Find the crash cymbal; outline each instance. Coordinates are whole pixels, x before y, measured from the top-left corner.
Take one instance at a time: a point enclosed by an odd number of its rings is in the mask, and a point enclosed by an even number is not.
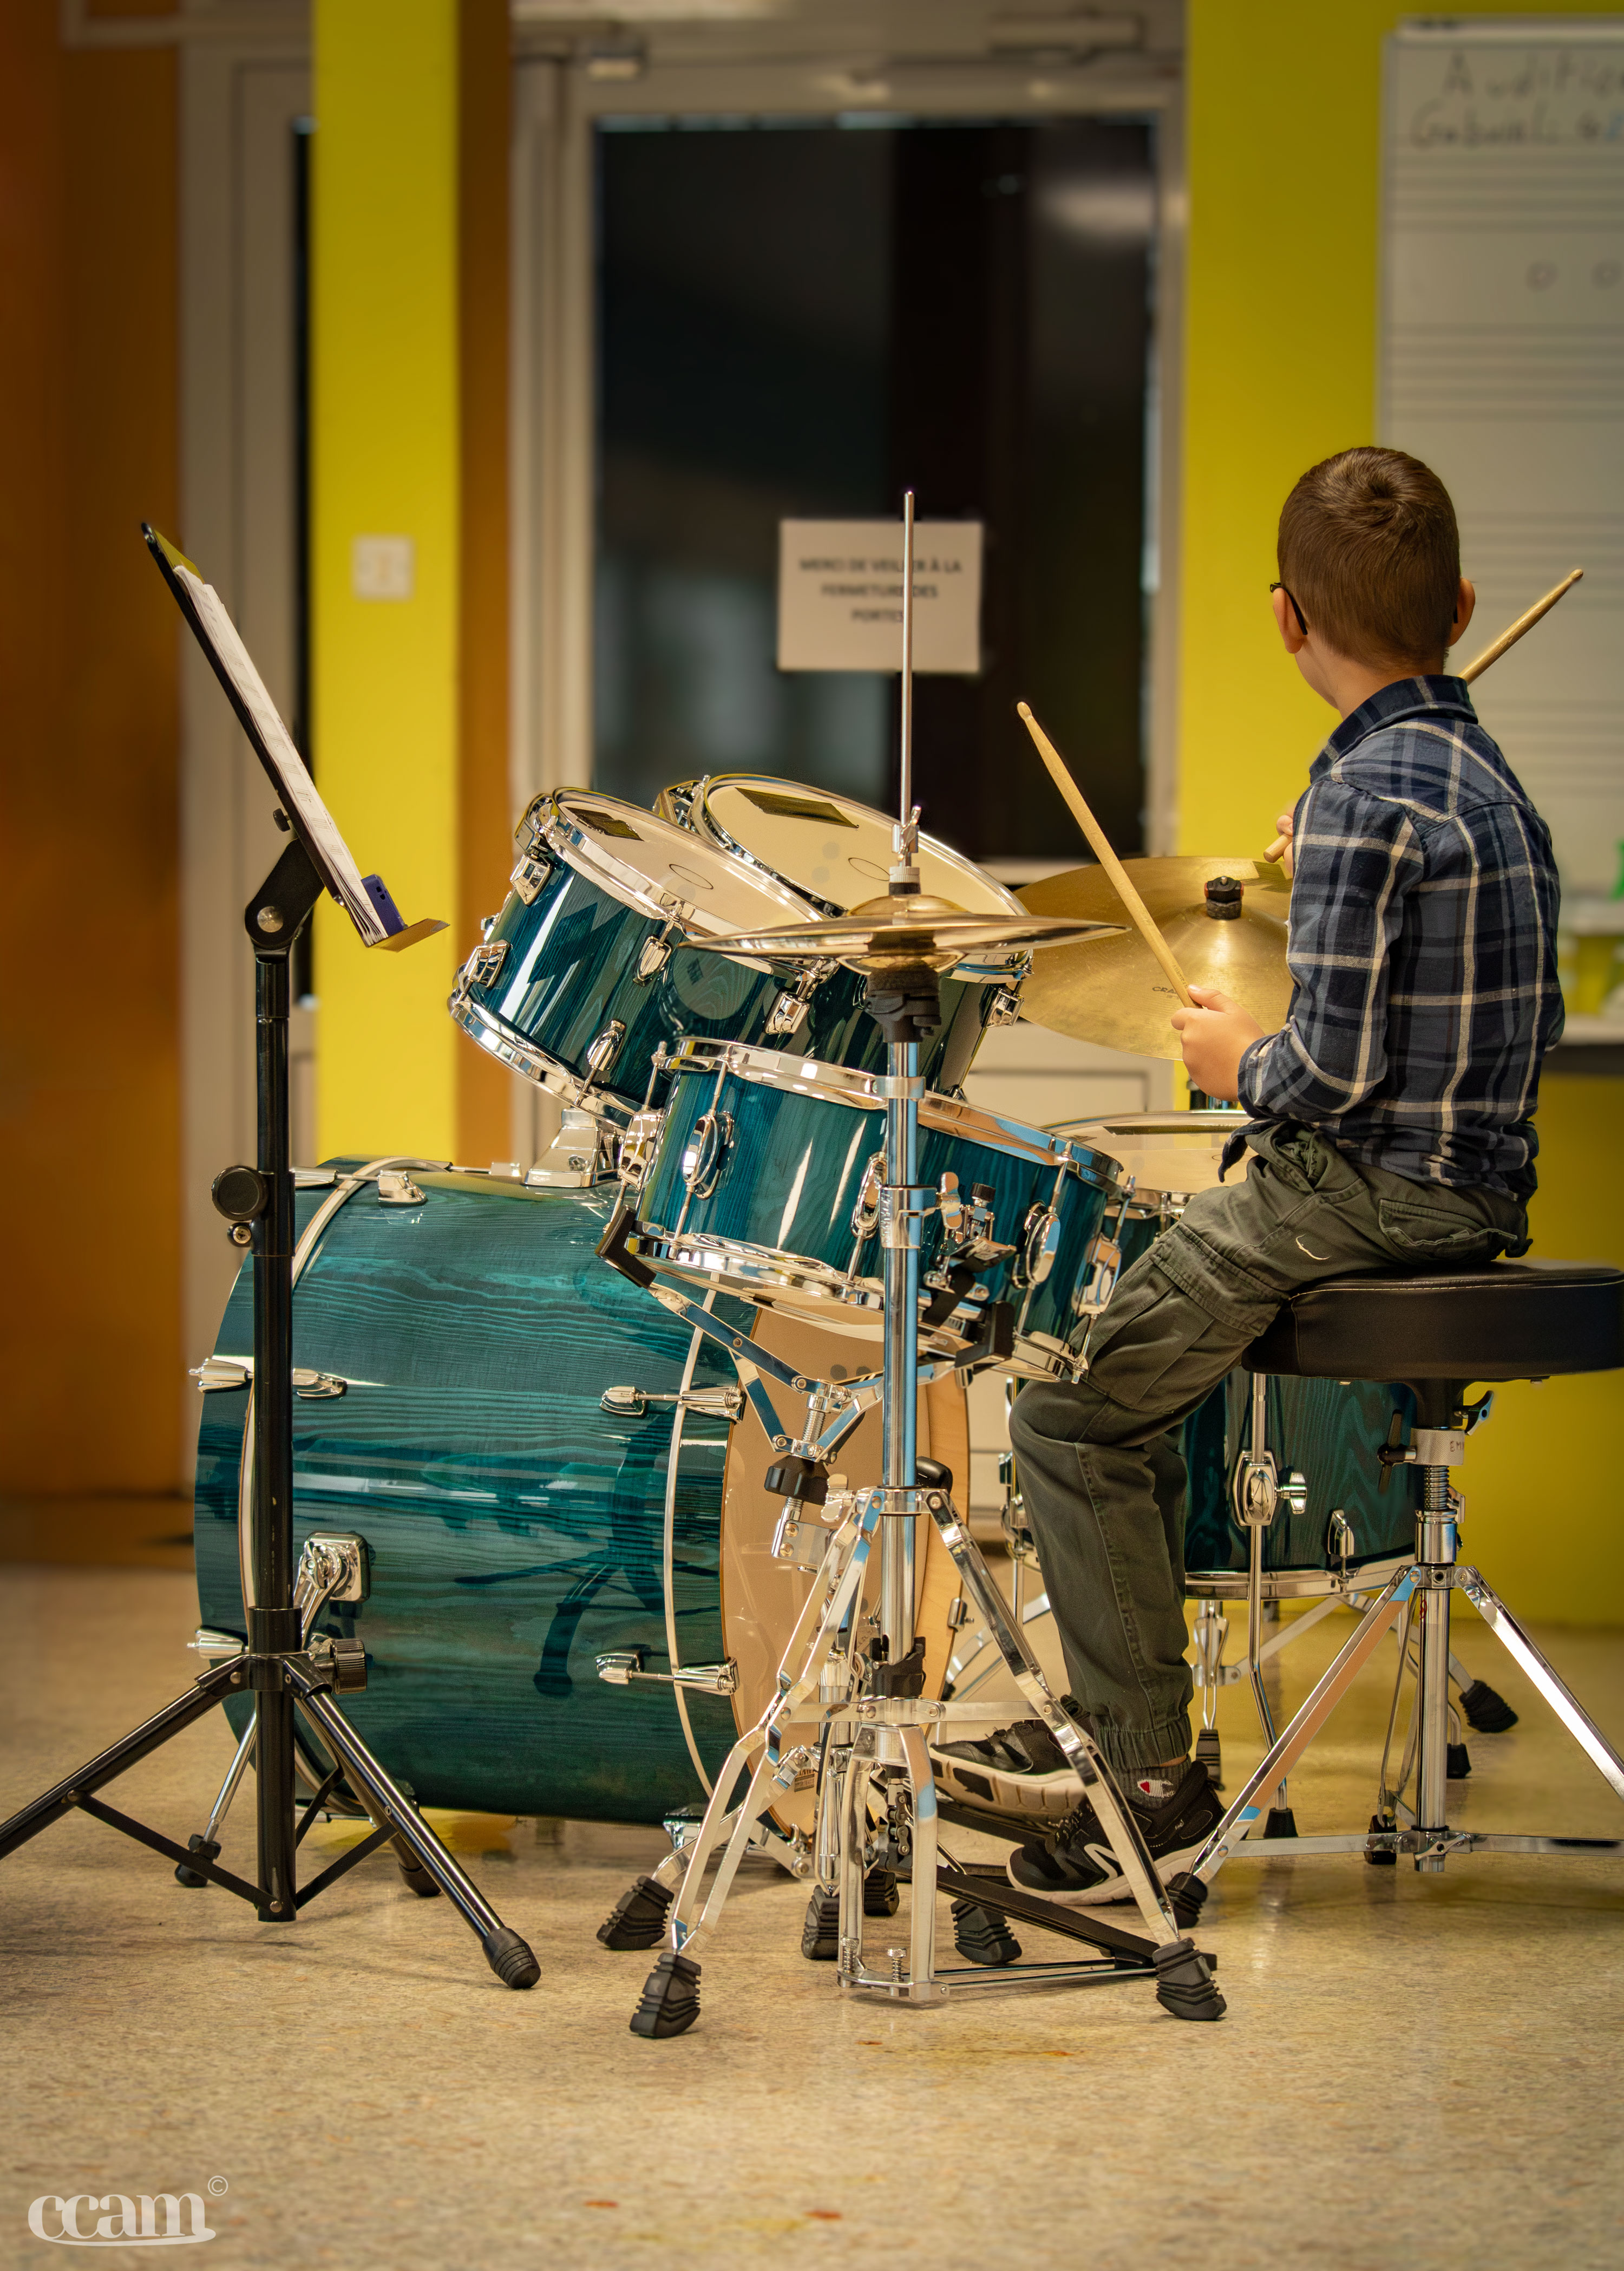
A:
[[[949,970],[972,951],[990,947],[1075,945],[1092,936],[1114,932],[1117,926],[1104,918],[1005,917],[989,913],[969,913],[940,898],[916,894],[878,898],[863,903],[846,914],[820,922],[730,934],[698,942],[706,950],[753,958],[807,960],[828,957],[861,971],[922,962],[939,971]]]
[[[1190,984],[1220,988],[1247,1009],[1267,1032],[1279,1029],[1287,1016],[1293,983],[1286,962],[1288,889],[1279,870],[1250,859],[1179,857],[1123,863]],[[1037,959],[1022,991],[1021,1014],[1029,1023],[1109,1046],[1176,1061],[1183,1052],[1168,1019],[1179,1002],[1171,986],[1137,931],[1078,948],[1057,949]],[[1017,896],[1036,913],[1082,917],[1109,911],[1116,896],[1102,870],[1090,866],[1027,885]],[[1233,893],[1205,889],[1226,875],[1241,887],[1239,915],[1220,916],[1217,910],[1235,905]]]

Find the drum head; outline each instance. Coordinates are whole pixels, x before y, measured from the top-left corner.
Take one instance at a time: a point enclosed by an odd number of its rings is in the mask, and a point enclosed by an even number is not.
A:
[[[893,854],[893,818],[850,799],[768,777],[717,776],[698,785],[690,809],[692,825],[721,846],[741,851],[771,875],[843,912],[886,891]],[[1023,913],[1017,899],[992,877],[939,840],[922,833],[918,846],[921,890],[974,913]]]
[[[1229,1137],[1247,1124],[1245,1114],[1229,1110],[1205,1110],[1121,1115],[1107,1121],[1070,1121],[1051,1126],[1049,1134],[1080,1141],[1110,1155],[1135,1179],[1137,1192],[1143,1196],[1175,1192],[1184,1194],[1217,1186],[1222,1151]]]
[[[571,788],[544,802],[538,814],[538,832],[568,864],[619,901],[662,919],[681,906],[686,928],[701,936],[805,922],[817,912],[771,875],[752,867],[720,847],[621,800]]]
[[[796,1619],[816,1583],[817,1572],[773,1559],[770,1548],[784,1502],[767,1491],[762,1479],[775,1456],[753,1408],[732,1428],[725,1472],[722,1520],[722,1613],[726,1650],[738,1667],[738,1686],[732,1701],[741,1731],[757,1721],[776,1692],[777,1672]],[[933,1523],[923,1517],[916,1532],[916,1630],[926,1638],[926,1694],[938,1695],[947,1675],[952,1635],[947,1614],[959,1591],[958,1574]],[[966,1508],[969,1485],[968,1408],[963,1384],[954,1377],[923,1387],[918,1399],[918,1452],[946,1465],[952,1472],[956,1506]],[[812,1377],[861,1377],[874,1368],[854,1355],[852,1345],[789,1316],[762,1315],[752,1338]],[[834,1463],[854,1487],[879,1482],[881,1469],[881,1420],[877,1408],[866,1415],[841,1447]],[[814,1804],[810,1779],[774,1807],[782,1827],[812,1829]],[[805,1418],[805,1399],[763,1378],[775,1410],[790,1425]],[[868,1608],[878,1601],[879,1549],[871,1553],[864,1597]],[[785,1746],[815,1739],[815,1722],[786,1735]]]

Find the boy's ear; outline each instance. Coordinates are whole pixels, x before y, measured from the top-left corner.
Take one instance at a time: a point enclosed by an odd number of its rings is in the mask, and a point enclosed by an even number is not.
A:
[[[1462,637],[1470,624],[1475,611],[1476,595],[1474,585],[1464,577],[1459,580],[1455,613],[1451,629],[1451,645]]]
[[[1305,644],[1306,635],[1300,628],[1285,589],[1281,586],[1271,593],[1271,603],[1274,617],[1285,650],[1288,655],[1295,656]]]

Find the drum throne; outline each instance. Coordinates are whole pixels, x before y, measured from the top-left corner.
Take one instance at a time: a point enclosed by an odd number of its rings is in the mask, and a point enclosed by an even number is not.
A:
[[[1450,1477],[1489,1399],[1468,1403],[1469,1386],[1624,1366],[1624,1270],[1594,1264],[1502,1262],[1458,1273],[1332,1279],[1290,1299],[1242,1359],[1254,1375],[1404,1382],[1417,1399],[1410,1441],[1385,1445],[1376,1454],[1386,1468],[1414,1467],[1420,1485],[1414,1560],[1395,1571],[1361,1615],[1358,1627],[1232,1802],[1178,1889],[1184,1915],[1193,1916],[1225,1860],[1360,1850],[1371,1864],[1391,1865],[1405,1852],[1420,1872],[1442,1873],[1450,1855],[1496,1851],[1579,1854],[1624,1853],[1624,1841],[1453,1830],[1447,1821],[1451,1595],[1462,1591],[1620,1798],[1624,1800],[1624,1761],[1479,1572],[1457,1560],[1461,1500]],[[1416,1776],[1413,1804],[1387,1783],[1385,1755],[1376,1811],[1367,1830],[1327,1836],[1246,1835],[1260,1816],[1258,1797],[1284,1781],[1390,1627],[1399,1634],[1401,1678],[1415,1637],[1418,1686],[1413,1724]]]

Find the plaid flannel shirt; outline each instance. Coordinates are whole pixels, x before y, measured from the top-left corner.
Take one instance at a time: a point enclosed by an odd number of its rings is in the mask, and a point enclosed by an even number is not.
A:
[[[1286,1027],[1250,1045],[1240,1061],[1239,1098],[1252,1121],[1306,1122],[1352,1158],[1424,1182],[1482,1187],[1522,1198],[1536,1187],[1534,1113],[1541,1056],[1563,1028],[1555,956],[1559,885],[1548,831],[1497,747],[1479,724],[1464,681],[1444,676],[1411,679],[1384,687],[1340,724],[1310,768],[1309,786],[1295,809],[1288,958],[1294,987]]]

